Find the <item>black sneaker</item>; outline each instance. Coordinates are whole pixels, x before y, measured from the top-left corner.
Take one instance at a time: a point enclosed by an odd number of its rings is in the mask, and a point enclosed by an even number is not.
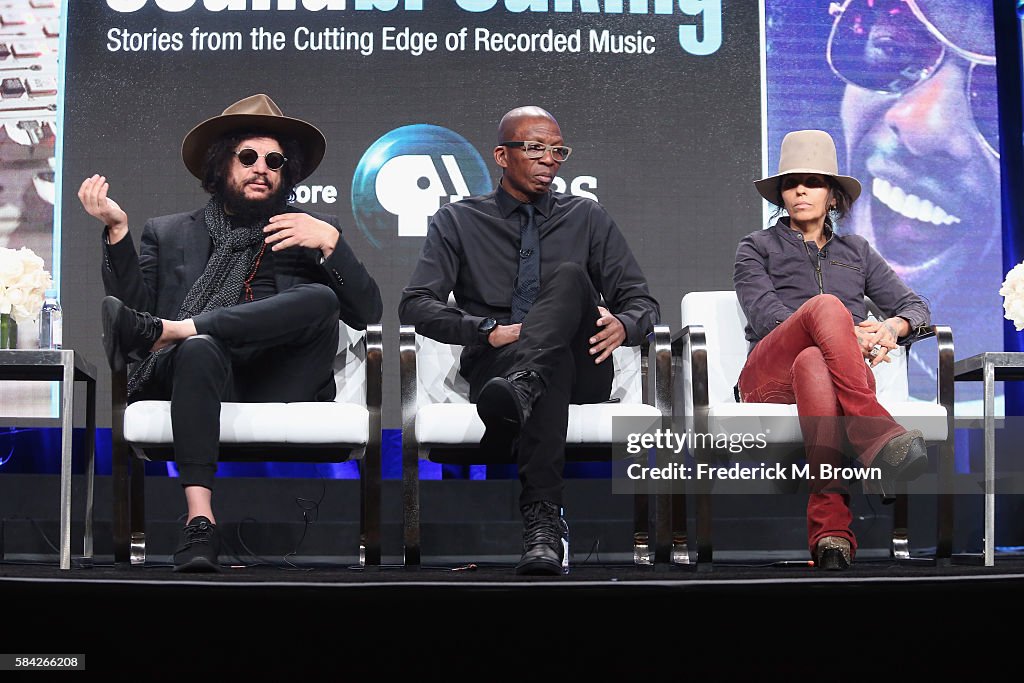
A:
[[[521,511],[524,519],[523,554],[516,568],[516,575],[559,575],[568,573],[568,527],[562,515],[560,507],[550,502],[540,501],[522,506]]]
[[[101,311],[104,349],[111,369],[118,372],[130,362],[137,362],[146,357],[162,333],[162,320],[148,313],[136,311],[124,305],[122,301],[112,296],[107,296],[102,300]]]
[[[196,516],[184,528],[182,534],[182,541],[174,555],[174,572],[220,572],[221,568],[218,561],[221,543],[218,528],[204,516]]]

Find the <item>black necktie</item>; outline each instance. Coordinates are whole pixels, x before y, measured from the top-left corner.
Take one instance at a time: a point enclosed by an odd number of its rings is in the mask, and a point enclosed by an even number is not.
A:
[[[535,207],[530,204],[521,204],[518,209],[525,217],[521,230],[521,234],[518,271],[512,301],[511,323],[521,323],[537,296],[540,286],[540,245],[539,234],[535,221]]]

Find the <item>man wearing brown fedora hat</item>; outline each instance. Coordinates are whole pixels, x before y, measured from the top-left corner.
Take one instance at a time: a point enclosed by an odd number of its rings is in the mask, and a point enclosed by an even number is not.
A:
[[[170,399],[175,458],[189,510],[181,544],[174,555],[175,571],[217,571],[220,540],[212,508],[212,483],[217,468],[220,402],[333,400],[335,389],[332,366],[339,339],[338,319],[359,330],[382,318],[380,289],[342,237],[335,217],[310,214],[287,204],[296,184],[314,172],[324,155],[327,140],[314,125],[285,115],[269,96],[260,93],[239,101],[192,129],[181,144],[184,164],[211,196],[204,208],[147,220],[136,253],[126,213],[108,196],[109,182],[98,174],[83,181],[78,195],[86,212],[104,223],[102,275],[107,296],[102,305],[104,348],[112,370],[131,364],[128,383],[129,400]]]

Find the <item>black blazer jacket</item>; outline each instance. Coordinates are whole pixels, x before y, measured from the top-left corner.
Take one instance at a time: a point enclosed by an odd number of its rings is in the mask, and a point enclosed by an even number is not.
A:
[[[195,211],[152,218],[145,224],[137,254],[130,234],[115,244],[108,244],[104,230],[102,276],[106,293],[119,298],[128,306],[167,319],[175,319],[187,292],[204,271],[212,250],[212,244],[204,219],[204,208]],[[275,276],[278,292],[299,284],[320,283],[329,286],[335,293],[340,304],[340,319],[354,329],[365,329],[367,324],[379,322],[382,315],[382,301],[378,286],[343,238],[339,238],[336,248],[322,264],[320,250],[292,247],[274,253]],[[328,223],[340,230],[337,217],[305,212]],[[302,212],[297,208],[288,206],[290,212]]]

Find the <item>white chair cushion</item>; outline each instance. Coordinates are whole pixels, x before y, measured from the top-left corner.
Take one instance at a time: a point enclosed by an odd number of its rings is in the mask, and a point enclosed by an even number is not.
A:
[[[366,332],[350,328],[343,323],[339,323],[339,343],[337,353],[333,365],[336,388],[336,395],[334,401],[338,403],[352,403],[366,405],[366,348],[362,342]]]
[[[731,291],[692,292],[685,294],[681,302],[682,325],[704,325],[708,355],[708,376],[709,404],[712,405],[733,400],[733,388],[747,357],[748,343],[743,336],[746,320],[735,293]],[[683,357],[686,392],[686,415],[692,415],[692,399],[688,389],[690,385],[690,358],[687,350]]]
[[[567,443],[593,444],[613,444],[613,418],[642,417],[657,418],[662,415],[656,407],[642,403],[602,403],[598,404],[570,405]]]
[[[714,434],[765,434],[769,444],[803,443],[795,404],[735,404],[733,389],[747,357],[747,343],[744,338],[745,317],[733,290],[687,293],[680,302],[683,326],[698,324],[705,328],[707,352],[709,405],[709,433]],[[880,402],[901,425],[908,429],[920,429],[929,443],[947,439],[946,411],[938,402],[909,401],[906,349],[901,347],[889,354],[893,362],[880,364],[874,368],[876,395]],[[691,365],[687,348],[682,357],[683,381],[687,429],[694,426],[691,386]]]
[[[336,402],[301,402],[285,404],[284,420],[287,425],[285,442],[291,444],[343,444],[357,446],[367,445],[369,438],[369,411],[365,406],[353,403],[341,403]]]
[[[682,326],[697,324],[704,326],[708,356],[708,383],[709,405],[734,401],[733,388],[747,359],[748,343],[744,338],[746,319],[733,290],[686,293],[681,302]],[[882,403],[906,401],[909,395],[906,348],[901,347],[888,353],[891,362],[880,364],[873,369],[876,385],[876,394]],[[692,416],[692,397],[689,392],[691,368],[689,354],[683,356],[683,380],[686,387],[686,413]]]
[[[334,374],[337,392],[334,402],[256,403],[240,403],[226,402],[222,404],[220,423],[220,442],[233,444],[332,444],[355,447],[367,445],[369,435],[369,412],[366,406],[366,368],[365,349],[362,341],[365,333],[339,323],[339,342],[334,364]],[[124,435],[127,442],[140,446],[154,446],[174,443],[170,415],[170,401],[139,401],[128,406],[125,413]]]
[[[426,405],[417,410],[415,422],[415,433],[417,441],[421,446],[442,445],[477,445],[485,432],[483,422],[479,419],[475,404],[464,403],[438,403]]]
[[[462,346],[438,342],[428,337],[416,334],[417,407],[421,408],[437,404],[468,404],[469,383],[459,373]],[[615,369],[610,396],[626,403],[643,403],[640,347],[619,346],[612,354]]]
[[[477,413],[475,404],[456,403],[425,405],[417,411],[415,429],[417,443],[426,448],[437,446],[461,446],[472,447],[478,445],[486,430]],[[657,418],[660,414],[656,408],[645,404],[627,403],[603,403],[599,404],[570,405],[566,439],[566,444],[612,444],[613,417],[646,417]]]
[[[433,404],[468,403],[469,387],[468,382],[458,372],[462,346],[441,343],[417,333],[416,337],[417,407],[422,408]]]
[[[795,404],[751,403],[720,403],[709,407],[709,434],[765,434],[767,442],[771,444],[785,444],[804,443]],[[903,428],[921,430],[927,442],[943,442],[947,437],[946,410],[940,405],[935,403],[909,401],[905,402],[882,402],[883,406]]]
[[[473,447],[479,444],[485,429],[474,404],[468,403],[469,385],[459,373],[459,363],[462,347],[438,342],[422,335],[416,334],[417,403],[415,434],[423,455],[432,446],[456,446]],[[642,402],[642,380],[640,347],[619,347],[612,353],[615,370],[610,396],[619,402],[570,406],[566,444],[612,444],[612,417],[659,417],[660,411]]]
[[[359,446],[367,444],[369,433],[369,413],[365,406],[348,403],[323,402],[271,403],[242,403],[224,402],[221,409],[221,442],[235,444],[333,444]],[[151,401],[135,402],[127,407],[124,420],[125,437],[128,442],[139,445],[158,445],[174,443],[170,417],[170,401]]]

